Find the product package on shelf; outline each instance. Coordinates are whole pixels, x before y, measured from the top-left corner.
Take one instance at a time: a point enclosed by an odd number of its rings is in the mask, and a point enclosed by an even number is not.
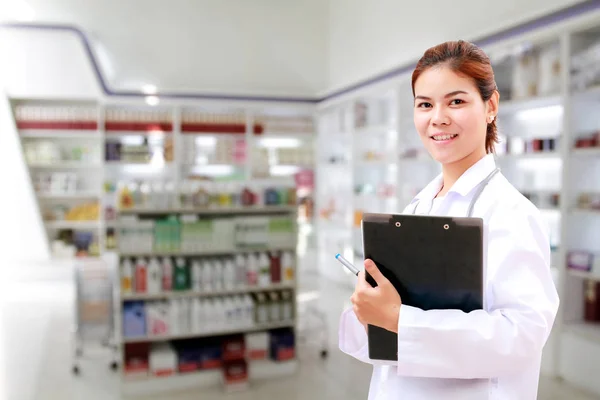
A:
[[[162,377],[174,375],[178,368],[177,355],[173,347],[170,343],[153,343],[150,348],[149,363],[150,371],[152,375]]]
[[[288,328],[285,328],[271,331],[270,338],[270,358],[275,361],[287,361],[295,358],[295,336],[293,330]]]
[[[268,332],[257,332],[253,333],[248,333],[245,335],[246,351],[246,355],[247,359],[252,360],[266,360],[269,355],[269,340],[270,338]]]
[[[238,360],[228,361],[224,362],[223,371],[223,381],[226,392],[232,392],[244,390],[248,389],[249,373],[247,360],[241,359]]]
[[[124,252],[133,252],[148,253],[155,250],[155,222],[152,220],[139,220],[125,223],[118,228],[118,243],[119,251]]]
[[[97,122],[98,114],[96,107],[89,105],[59,105],[55,106],[31,104],[20,104],[15,106],[14,112],[17,128],[21,130],[29,129],[44,130],[87,130],[91,131],[96,130],[98,126]]]
[[[150,343],[129,343],[124,345],[124,354],[125,364],[123,368],[125,375],[129,377],[143,377],[148,376],[150,367],[149,368]]]
[[[144,302],[138,301],[133,302],[125,302],[123,306],[123,333],[124,337],[137,337],[146,335],[146,322]]]

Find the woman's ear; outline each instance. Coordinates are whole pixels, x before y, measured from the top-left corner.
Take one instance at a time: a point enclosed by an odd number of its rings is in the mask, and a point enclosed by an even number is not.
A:
[[[498,113],[499,103],[499,98],[500,94],[499,94],[498,90],[495,90],[490,98],[487,102],[487,116],[486,118],[493,116],[495,120]]]

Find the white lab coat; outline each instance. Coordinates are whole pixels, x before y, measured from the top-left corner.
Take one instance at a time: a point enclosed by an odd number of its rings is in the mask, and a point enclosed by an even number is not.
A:
[[[398,326],[398,362],[390,362],[368,359],[367,334],[351,308],[342,313],[339,330],[339,347],[345,353],[374,366],[368,400],[402,399],[415,400],[443,399],[448,400],[535,400],[537,396],[542,350],[550,333],[560,301],[550,272],[550,248],[546,228],[536,207],[522,195],[499,173],[487,185],[474,206],[473,217],[482,217],[484,221],[484,308],[467,314],[457,310],[435,310],[425,311],[409,306],[401,305]],[[466,171],[449,191],[435,211],[436,215],[465,217],[477,185],[487,177],[496,167],[493,155],[487,155]],[[442,179],[441,174],[421,191],[405,209],[404,213],[411,213],[417,202],[416,214],[427,214],[431,208],[433,199],[441,187]]]

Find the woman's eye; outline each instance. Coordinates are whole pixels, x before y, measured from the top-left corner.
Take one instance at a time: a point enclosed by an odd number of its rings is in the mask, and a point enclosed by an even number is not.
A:
[[[430,108],[432,106],[431,103],[426,102],[422,102],[417,105],[418,108]]]
[[[451,105],[459,105],[464,103],[464,101],[460,99],[455,99],[451,101]]]

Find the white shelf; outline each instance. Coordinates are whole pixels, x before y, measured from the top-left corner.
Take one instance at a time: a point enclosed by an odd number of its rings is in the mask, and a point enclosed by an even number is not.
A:
[[[235,207],[213,208],[183,208],[161,209],[150,209],[136,208],[119,210],[119,214],[126,215],[126,214],[149,215],[178,214],[191,214],[214,215],[246,214],[271,213],[275,214],[280,213],[287,213],[296,212],[299,208],[296,206],[249,206],[247,207]]]
[[[251,253],[269,251],[295,251],[295,245],[289,245],[287,246],[275,246],[238,249],[209,250],[203,251],[186,251],[182,250],[166,251],[127,251],[117,250],[117,251],[121,257],[150,257],[173,256],[189,257],[214,256],[229,255]]]
[[[102,135],[99,134],[97,130],[56,130],[30,129],[26,129],[24,130],[20,130],[19,134],[21,138],[44,139],[95,139],[97,140],[102,139]]]
[[[69,161],[61,161],[63,162],[41,163],[36,163],[38,162],[28,164],[29,168],[44,169],[89,169],[94,168],[96,169],[101,168],[101,164],[97,162],[70,161]]]
[[[134,396],[153,395],[160,393],[197,388],[216,387],[223,385],[223,373],[221,369],[213,369],[181,374],[177,374],[165,377],[145,376],[141,377],[123,377],[122,385],[125,394]],[[269,360],[261,361],[251,361],[248,363],[249,371],[249,381],[264,380],[293,375],[298,369],[299,363],[297,359],[279,362]]]
[[[65,193],[39,193],[38,191],[37,195],[39,199],[55,199],[60,200],[71,199],[75,200],[82,199],[91,199],[101,197],[101,194],[97,192],[87,192]]]
[[[105,139],[116,138],[135,136],[167,137],[173,135],[173,131],[105,131]]]
[[[600,147],[595,147],[591,148],[578,148],[572,149],[571,154],[574,156],[596,157],[600,157]]]
[[[379,134],[386,133],[390,131],[394,131],[396,129],[394,129],[388,125],[371,125],[369,126],[361,127],[355,129],[355,134]]]
[[[505,114],[518,112],[523,110],[539,108],[557,105],[562,105],[562,96],[558,95],[543,96],[523,99],[519,99],[506,101],[500,101],[499,114]]]
[[[377,160],[369,160],[359,159],[354,162],[355,167],[367,168],[370,167],[386,167],[393,166],[395,165],[395,161],[387,159]]]
[[[497,156],[498,161],[507,160],[512,161],[522,159],[560,159],[560,153],[557,151],[546,151],[542,152],[531,153],[513,154],[502,154]]]
[[[570,276],[596,281],[600,281],[600,276],[598,276],[586,271],[582,271],[569,268],[567,268],[567,271]]]
[[[582,90],[578,91],[574,91],[572,94],[573,97],[577,99],[596,99],[600,100],[600,85],[598,85]]]
[[[588,209],[575,208],[571,210],[571,214],[581,216],[593,216],[600,217],[600,210]]]
[[[214,291],[195,291],[191,290],[166,292],[155,294],[122,294],[121,299],[123,301],[150,300],[158,300],[179,298],[198,297],[223,296],[270,291],[291,290],[295,288],[294,283],[280,283],[262,287],[260,286],[244,287]]]
[[[273,323],[257,325],[249,327],[242,327],[223,330],[212,331],[192,333],[177,335],[147,336],[131,337],[123,337],[123,343],[134,343],[157,342],[174,340],[220,336],[230,335],[242,333],[266,331],[281,328],[290,328],[295,326],[295,321],[283,321]]]
[[[45,226],[50,229],[97,229],[100,227],[100,223],[97,219],[93,221],[45,221]]]
[[[566,331],[577,335],[588,340],[593,341],[600,344],[600,323],[593,323],[580,322],[576,323],[565,323],[565,329]]]

